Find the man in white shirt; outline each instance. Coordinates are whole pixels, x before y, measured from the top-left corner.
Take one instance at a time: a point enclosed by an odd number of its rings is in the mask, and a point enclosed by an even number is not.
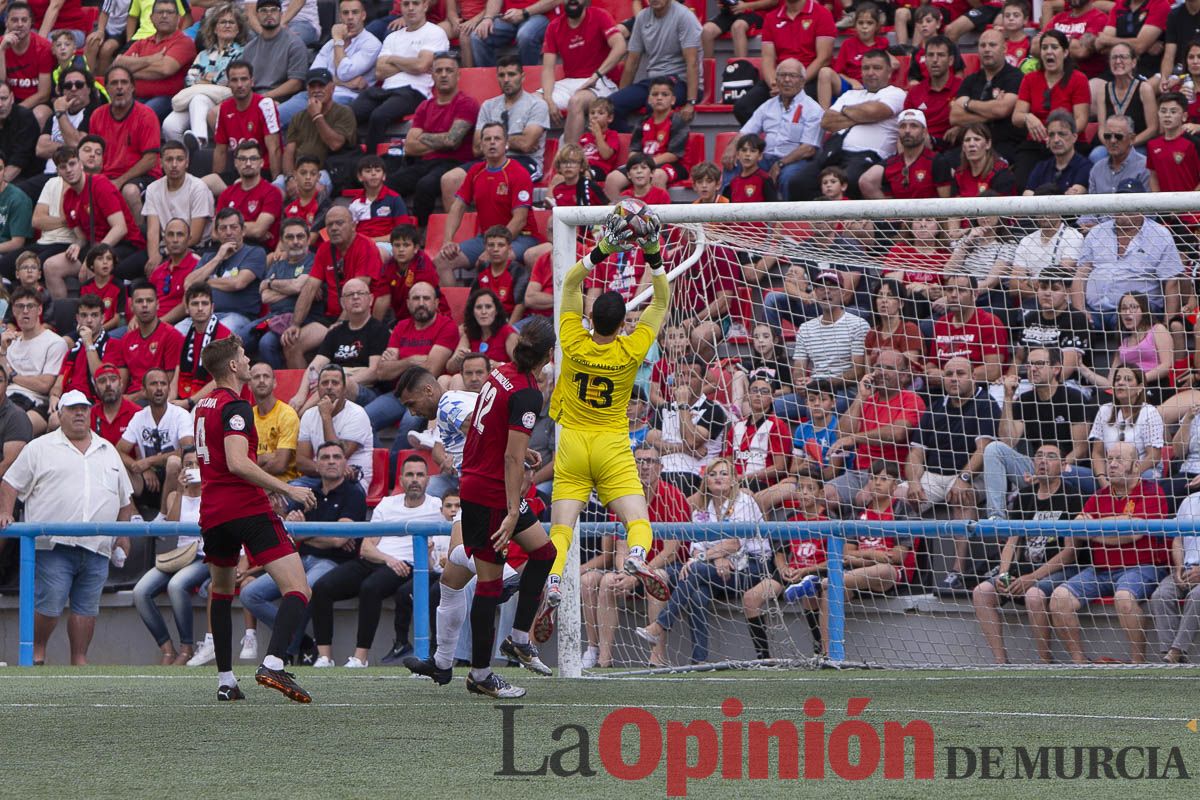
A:
[[[179,141],[165,141],[161,149],[161,162],[164,174],[162,178],[154,181],[147,187],[142,211],[146,227],[147,275],[163,261],[162,243],[164,229],[170,220],[178,218],[189,222],[188,248],[194,248],[211,237],[215,206],[214,195],[201,179],[188,173],[189,155],[187,148]]]
[[[308,482],[303,484],[312,487],[319,480],[314,455],[321,444],[328,441],[341,441],[348,459],[347,477],[358,480],[364,491],[369,491],[372,474],[373,434],[369,418],[361,406],[346,399],[346,380],[343,368],[332,363],[322,369],[318,377],[318,393],[320,398],[317,405],[305,412],[301,419],[296,455],[296,466]]]
[[[170,377],[164,369],[153,368],[144,375],[143,387],[149,404],[133,415],[117,446],[131,478],[135,496],[160,493],[160,510],[164,517],[169,490],[175,486],[181,465],[180,454],[183,448],[194,443],[192,416],[180,406],[168,402]]]
[[[890,57],[884,49],[868,51],[861,60],[863,88],[845,91],[825,113],[821,121],[822,129],[841,138],[841,147],[831,152],[829,141],[819,159],[820,168],[811,174],[807,170],[793,180],[789,196],[794,199],[811,200],[819,195],[817,177],[819,170],[829,166],[840,166],[848,173],[852,192],[857,196],[859,179],[870,167],[885,162],[896,150],[898,115],[903,106],[907,92],[889,84],[892,68]]]
[[[412,592],[413,540],[410,535],[364,538],[359,557],[336,567],[313,585],[313,597],[310,606],[319,656],[313,667],[332,667],[333,602],[357,596],[360,602],[355,654],[343,665],[348,668],[366,667],[379,620],[383,600],[400,591]],[[372,522],[443,522],[440,499],[428,496],[425,491],[428,480],[428,471],[423,457],[413,455],[402,464],[401,485],[402,493],[385,498],[372,514]],[[429,575],[432,590],[436,585],[436,575],[431,571]],[[431,612],[436,606],[436,593],[431,599]],[[407,640],[407,625],[404,632]]]
[[[366,153],[375,153],[377,145],[386,140],[386,131],[391,124],[412,114],[420,103],[430,98],[433,89],[432,66],[434,54],[449,50],[449,41],[443,28],[426,20],[426,0],[401,0],[401,10],[404,26],[389,34],[384,41],[375,64],[374,76],[382,85],[369,87],[360,93],[351,106],[361,128],[366,127]]]
[[[31,422],[33,436],[38,437],[47,430],[49,411],[49,394],[56,380],[67,352],[67,346],[63,338],[48,329],[42,322],[42,299],[37,291],[19,286],[13,291],[10,302],[16,324],[16,328],[8,327],[0,334],[0,368],[5,369],[9,376],[7,395],[12,402],[25,410]]]
[[[25,522],[103,522],[128,521],[134,512],[131,483],[115,447],[89,429],[91,401],[81,392],[73,389],[60,400],[61,428],[26,445],[0,482],[0,530],[12,524],[15,501],[19,498],[25,503]],[[43,536],[37,539],[38,554],[35,578],[35,622],[33,655],[35,665],[44,663],[47,643],[65,606],[70,602],[71,616],[68,625],[72,665],[84,665],[99,610],[99,599],[108,575],[109,559],[113,552],[114,536],[70,537]]]

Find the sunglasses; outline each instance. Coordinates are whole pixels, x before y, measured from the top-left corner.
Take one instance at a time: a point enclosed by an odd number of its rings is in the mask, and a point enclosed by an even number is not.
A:
[[[1118,142],[1123,141],[1126,137],[1126,135],[1122,133],[1106,133],[1108,132],[1102,134],[1102,139],[1107,142],[1110,141]]]
[[[61,89],[74,90],[83,89],[87,87],[87,83],[83,81],[65,81],[60,84]]]

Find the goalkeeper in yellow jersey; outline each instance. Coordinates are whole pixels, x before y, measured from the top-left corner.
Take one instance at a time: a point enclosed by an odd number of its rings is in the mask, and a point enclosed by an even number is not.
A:
[[[668,308],[670,289],[663,265],[657,218],[637,219],[646,229],[639,235],[624,218],[614,215],[607,220],[598,246],[569,270],[563,284],[559,336],[562,352],[561,371],[550,402],[550,416],[562,426],[555,453],[550,537],[557,549],[546,592],[545,607],[535,626],[535,638],[544,642],[553,630],[553,614],[562,597],[560,586],[573,529],[593,490],[626,528],[629,554],[624,563],[625,571],[641,580],[648,595],[664,601],[670,596],[666,582],[646,564],[653,539],[646,500],[629,443],[627,409],[636,375],[658,334]],[[653,298],[632,334],[619,335],[626,316],[626,303],[619,293],[611,290],[599,296],[593,303],[590,334],[583,324],[582,283],[587,274],[610,254],[641,247],[652,275]]]

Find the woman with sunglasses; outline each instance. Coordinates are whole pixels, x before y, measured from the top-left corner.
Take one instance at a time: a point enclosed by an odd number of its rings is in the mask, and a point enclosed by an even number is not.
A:
[[[1078,132],[1087,128],[1092,99],[1087,77],[1077,69],[1069,54],[1069,42],[1067,36],[1057,29],[1043,32],[1039,45],[1040,68],[1027,74],[1022,81],[1012,118],[1013,126],[1027,130],[1027,139],[1019,146],[1013,167],[1018,186],[1024,188],[1029,174],[1037,163],[1050,157],[1046,144],[1048,139],[1046,121],[1051,111],[1061,108],[1073,114]]]
[[[1124,42],[1120,42],[1111,49],[1108,56],[1110,79],[1094,78],[1090,81],[1092,100],[1092,109],[1102,130],[1106,119],[1113,115],[1129,117],[1134,123],[1134,146],[1144,153],[1146,144],[1158,133],[1156,94],[1150,82],[1136,75],[1137,56],[1132,46]],[[1090,153],[1090,160],[1095,164],[1107,157],[1108,153],[1102,143],[1097,142]]]

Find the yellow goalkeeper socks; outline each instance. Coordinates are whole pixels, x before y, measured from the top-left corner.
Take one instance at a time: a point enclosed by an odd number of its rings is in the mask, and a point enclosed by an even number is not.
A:
[[[627,527],[627,543],[631,549],[637,547],[641,547],[644,553],[648,554],[653,544],[653,535],[650,523],[645,519],[638,519],[630,522]]]
[[[563,574],[568,553],[573,537],[573,527],[560,524],[553,524],[550,529],[550,541],[555,545],[557,552],[551,568],[550,574],[561,579]]]

